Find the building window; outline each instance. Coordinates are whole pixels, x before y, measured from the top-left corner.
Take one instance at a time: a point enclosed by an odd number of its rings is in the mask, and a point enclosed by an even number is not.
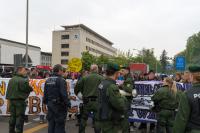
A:
[[[66,65],[67,65],[68,61],[68,59],[62,59],[61,62],[61,64]]]
[[[61,48],[69,48],[69,44],[61,44]]]
[[[69,39],[69,35],[63,35],[62,34],[61,39]]]
[[[69,56],[69,52],[61,52],[61,56]]]

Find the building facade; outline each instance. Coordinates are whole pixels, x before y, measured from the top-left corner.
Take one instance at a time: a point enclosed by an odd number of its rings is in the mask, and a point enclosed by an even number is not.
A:
[[[14,64],[14,55],[18,54],[22,54],[23,57],[25,54],[26,48],[25,50],[26,46],[24,43],[22,43],[18,42],[5,39],[0,38],[0,65],[8,65],[13,66]],[[29,57],[32,62],[32,66],[35,66],[40,64],[40,54],[41,48],[36,46],[28,45],[28,53]]]
[[[40,58],[41,62],[40,64],[44,66],[51,66],[52,62],[52,53],[46,52],[41,52],[41,60]]]
[[[110,56],[115,56],[117,51],[113,46],[112,48],[113,43],[97,33],[91,29],[82,24],[78,24],[80,25],[61,26],[65,29],[64,30],[54,31],[53,32],[52,52],[52,65],[58,64],[67,65],[68,61],[72,58],[76,57],[77,58],[81,58],[81,53],[87,51],[88,51],[95,56],[105,55]]]

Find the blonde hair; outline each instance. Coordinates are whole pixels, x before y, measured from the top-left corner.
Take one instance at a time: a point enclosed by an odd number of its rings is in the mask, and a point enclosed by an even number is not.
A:
[[[177,91],[176,81],[175,81],[171,78],[167,77],[166,76],[165,81],[168,85],[170,90],[171,90],[172,93],[176,95]]]

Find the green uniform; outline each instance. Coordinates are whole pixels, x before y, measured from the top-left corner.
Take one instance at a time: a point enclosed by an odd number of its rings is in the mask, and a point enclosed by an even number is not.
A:
[[[200,83],[196,84],[193,84],[192,89],[189,90],[182,94],[181,97],[179,106],[177,116],[176,114],[176,118],[173,129],[173,133],[200,133],[200,103],[199,105],[200,97]]]
[[[168,86],[163,86],[153,95],[152,99],[154,102],[157,114],[157,132],[160,133],[165,133],[165,130],[168,133],[172,133],[173,122],[175,118],[175,110],[177,109],[178,105],[178,101],[175,95],[169,90]]]
[[[92,111],[95,119],[95,115],[97,110],[97,90],[98,86],[101,82],[103,79],[104,78],[96,73],[92,73],[85,77],[84,77],[78,81],[75,87],[75,91],[74,89],[76,95],[80,92],[82,93],[83,97],[83,107],[81,112],[81,122],[79,128],[79,133],[85,133],[85,129],[87,122],[88,116]],[[96,125],[95,126],[96,128]]]
[[[120,131],[122,131],[121,124],[125,117],[124,114],[126,113],[124,113],[127,109],[126,110],[127,104],[127,99],[119,93],[119,88],[116,84],[116,81],[108,78],[106,80],[102,81],[100,85],[99,86],[98,106],[98,110],[97,117],[99,121],[102,131],[102,133],[117,133]]]
[[[10,101],[10,107],[9,105],[11,116],[10,115],[9,128],[9,133],[21,133],[23,132],[24,118],[25,114],[26,106],[25,100],[27,99],[29,95],[32,90],[32,89],[29,85],[27,78],[21,75],[16,75],[9,81],[7,89],[6,98],[7,99]],[[16,132],[15,130],[16,127]]]
[[[129,133],[129,120],[128,122],[129,116],[130,111],[131,113],[131,105],[133,97],[131,96],[126,96],[127,100],[127,111],[125,111],[125,119],[122,121],[121,126],[122,124],[123,133]],[[128,93],[132,94],[133,86],[134,88],[133,83],[133,79],[130,74],[127,75],[123,78],[125,78],[124,82],[122,86],[120,86],[120,90],[121,89]]]

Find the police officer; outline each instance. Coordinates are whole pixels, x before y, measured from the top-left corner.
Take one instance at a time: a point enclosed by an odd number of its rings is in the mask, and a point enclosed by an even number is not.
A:
[[[44,96],[43,100],[44,104],[46,104],[48,108],[48,113],[47,117],[48,121],[48,133],[65,133],[65,125],[67,113],[67,109],[70,105],[66,88],[66,82],[63,77],[62,79],[63,71],[63,67],[60,65],[58,64],[54,66],[53,71],[53,75],[46,80],[44,90]]]
[[[127,99],[128,103],[127,101],[127,111],[125,113],[125,118],[123,122],[122,123],[123,133],[129,133],[129,120],[128,122],[129,115],[131,112],[131,105],[133,97],[132,94],[133,89],[134,85],[133,87],[134,82],[132,77],[130,71],[129,67],[126,66],[122,67],[121,71],[120,69],[122,75],[124,78],[124,83],[118,87],[120,88],[120,89],[128,93],[129,94],[131,95],[125,95]]]
[[[79,95],[77,94],[82,93],[83,97],[83,104],[80,114],[81,112],[81,121],[79,127],[79,133],[85,133],[86,123],[87,125],[87,123],[88,116],[92,111],[94,115],[94,119],[96,117],[97,105],[97,90],[98,86],[101,82],[103,79],[103,77],[98,74],[98,66],[94,64],[95,65],[91,65],[90,70],[91,73],[88,75],[80,79],[77,83],[74,90],[76,95]],[[97,126],[95,122],[94,123],[95,132],[98,132]]]
[[[191,81],[192,83],[192,89],[189,90],[182,94],[179,106],[177,116],[176,114],[176,118],[173,129],[173,133],[199,133],[200,131],[200,66],[198,65],[194,65],[189,67]]]
[[[17,74],[9,81],[7,90],[6,99],[8,99],[10,103],[9,105],[10,111],[11,117],[10,115],[9,128],[9,133],[22,133],[23,131],[24,120],[26,107],[26,103],[25,101],[28,97],[32,89],[29,85],[29,82],[26,76],[27,72],[25,68],[26,67],[21,66],[17,68]]]
[[[126,107],[127,99],[123,96],[121,95],[119,91],[119,87],[116,84],[116,80],[118,77],[119,66],[115,64],[110,63],[108,64],[107,65],[106,76],[107,76],[105,80],[102,81],[98,88],[98,110],[97,117],[99,121],[102,131],[102,133],[117,133],[121,131],[122,133],[121,124],[121,123],[124,119],[125,118],[124,113],[126,111]]]
[[[164,79],[163,86],[151,97],[152,101],[154,101],[154,106],[155,104],[154,110],[157,114],[157,133],[172,133],[173,121],[174,123],[175,115],[175,110],[177,109],[178,105],[177,95],[178,91],[177,92],[176,82],[174,82],[172,78],[170,78],[168,77]]]

